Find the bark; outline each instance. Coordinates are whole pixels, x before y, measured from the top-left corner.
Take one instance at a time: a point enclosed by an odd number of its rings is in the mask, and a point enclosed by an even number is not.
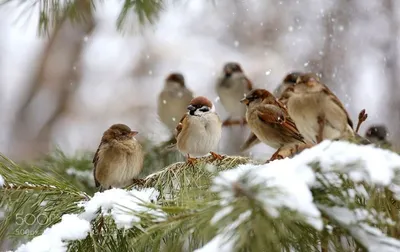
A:
[[[40,154],[48,152],[51,144],[51,130],[53,126],[68,108],[68,103],[73,95],[79,84],[81,77],[81,70],[80,57],[85,43],[83,38],[93,31],[95,25],[89,0],[78,2],[77,8],[82,8],[82,20],[73,23],[66,17],[62,18],[55,28],[50,37],[42,56],[39,60],[39,67],[29,86],[26,97],[21,103],[22,104],[16,115],[11,146],[11,156],[17,159],[23,158],[25,160],[37,157]],[[43,110],[48,110],[49,106],[54,108],[47,114],[43,114]],[[47,93],[47,98],[42,96]]]

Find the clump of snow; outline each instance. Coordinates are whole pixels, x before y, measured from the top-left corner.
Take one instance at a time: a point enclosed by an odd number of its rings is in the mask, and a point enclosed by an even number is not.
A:
[[[140,218],[137,213],[153,215],[156,221],[164,220],[166,215],[163,211],[156,209],[151,209],[143,205],[143,204],[156,202],[159,192],[151,188],[147,188],[141,191],[134,189],[128,191],[121,189],[112,189],[97,193],[88,201],[80,202],[79,205],[83,207],[85,211],[80,214],[69,214],[63,215],[60,222],[45,230],[42,235],[36,237],[31,241],[19,247],[15,252],[60,252],[67,251],[67,246],[69,241],[80,240],[85,238],[90,230],[90,223],[97,215],[98,208],[103,215],[111,215],[115,222],[118,228],[129,228],[140,222]]]
[[[88,171],[90,170],[85,171],[81,171],[76,169],[72,167],[71,167],[66,170],[67,175],[74,176],[77,178],[83,181],[88,182],[90,186],[94,187],[95,185],[93,177],[93,171]]]
[[[222,172],[215,178],[211,189],[219,194],[223,208],[217,212],[212,220],[212,224],[231,212],[230,203],[236,199],[238,190],[245,191],[241,193],[250,193],[253,198],[264,205],[265,210],[273,217],[279,216],[279,208],[285,207],[294,210],[303,215],[308,223],[318,230],[323,228],[320,211],[313,201],[311,188],[319,188],[327,184],[340,188],[343,182],[336,172],[339,172],[344,179],[349,179],[355,182],[364,181],[371,184],[387,186],[400,197],[400,183],[397,183],[400,179],[394,177],[400,168],[400,156],[393,152],[375,147],[371,145],[363,146],[341,141],[324,141],[313,148],[307,149],[295,157],[278,160],[262,165],[255,165],[249,164],[241,165],[234,169]],[[352,210],[352,218],[358,222],[367,221],[374,223],[383,222],[390,224],[391,220],[384,215],[375,211],[366,212],[361,209]],[[343,191],[344,196],[351,200],[355,200],[356,195],[368,198],[368,194],[363,185],[356,184],[355,188]],[[344,204],[339,196],[327,195],[333,203]],[[312,168],[318,164],[319,172],[315,173]],[[210,246],[221,239],[217,236]],[[262,188],[255,192],[250,188]]]
[[[208,252],[212,251],[225,252],[229,252],[234,251],[234,245],[236,241],[237,236],[237,232],[235,230],[240,224],[248,219],[251,215],[251,211],[248,210],[241,214],[239,216],[235,221],[221,230],[220,230],[219,234],[214,237],[214,238],[201,248],[198,249],[193,252]]]
[[[85,219],[93,220],[97,216],[97,212],[100,208],[102,215],[111,215],[113,218],[118,228],[130,228],[135,224],[140,223],[140,217],[134,214],[137,213],[146,213],[154,216],[159,221],[163,220],[166,216],[166,215],[162,210],[150,209],[142,204],[156,202],[159,192],[152,188],[147,188],[139,191],[134,189],[130,191],[115,188],[113,189],[107,190],[101,193],[100,192],[96,193],[90,201],[81,202],[80,206],[84,207],[85,211],[80,215]]]
[[[319,206],[322,211],[333,219],[334,219],[343,227],[347,229],[356,240],[366,247],[368,251],[393,252],[400,251],[400,241],[396,239],[389,237],[385,236],[379,229],[372,227],[364,223],[358,223],[358,214],[346,208],[340,207],[333,207]]]
[[[318,163],[322,172],[337,171],[347,173],[352,180],[356,181],[364,181],[386,186],[390,184],[394,176],[394,172],[400,170],[400,156],[397,154],[388,150],[381,149],[371,145],[362,146],[342,141],[337,141],[333,142],[326,140],[313,148],[304,150],[301,154],[294,157],[293,160],[299,163],[305,164]]]
[[[15,252],[53,252],[58,252],[67,251],[68,241],[79,240],[84,239],[88,234],[90,230],[90,222],[86,220],[82,219],[76,214],[67,214],[62,216],[62,221],[45,230],[42,235],[36,237],[31,241],[27,243],[20,246]]]
[[[227,240],[223,235],[219,234],[214,237],[214,238],[201,248],[194,250],[194,252],[208,252],[215,251],[222,252],[229,252],[233,251],[234,246],[234,242],[231,240]]]
[[[322,222],[320,218],[320,213],[314,204],[312,195],[309,187],[315,180],[315,175],[311,168],[303,164],[298,163],[292,159],[285,159],[278,162],[273,162],[263,165],[254,165],[250,164],[240,165],[238,168],[222,172],[214,180],[214,184],[212,190],[219,193],[221,199],[223,199],[223,204],[228,204],[235,199],[236,187],[237,183],[246,186],[242,182],[242,178],[245,177],[249,179],[248,183],[250,187],[257,187],[261,186],[279,190],[279,194],[275,193],[270,190],[259,190],[255,197],[258,201],[263,203],[265,208],[271,216],[279,216],[279,208],[286,207],[298,211],[306,217],[309,223],[318,229],[322,229]]]
[[[0,187],[4,187],[3,186],[5,182],[4,179],[0,174]]]

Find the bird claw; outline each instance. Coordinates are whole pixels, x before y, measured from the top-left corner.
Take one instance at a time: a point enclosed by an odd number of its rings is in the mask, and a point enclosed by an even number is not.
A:
[[[279,154],[280,150],[279,148],[271,157],[266,163],[268,163],[275,160],[279,160],[284,158],[283,156]]]
[[[210,153],[212,156],[212,161],[219,160],[223,160],[225,157],[222,155],[218,154],[214,152],[210,152]]]
[[[358,117],[358,121],[357,126],[355,132],[358,133],[360,127],[363,122],[366,121],[367,117],[368,119],[368,114],[367,114],[365,109],[364,109],[362,110],[361,110]]]
[[[192,158],[188,156],[187,159],[187,163],[190,165],[194,166],[198,161],[198,159],[196,158]]]

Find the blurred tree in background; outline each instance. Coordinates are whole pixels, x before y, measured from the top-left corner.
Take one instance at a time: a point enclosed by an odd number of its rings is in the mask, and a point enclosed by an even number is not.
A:
[[[147,251],[155,251],[161,244],[171,251],[177,251],[183,247],[196,248],[217,233],[217,229],[231,226],[231,222],[249,210],[253,213],[252,218],[237,227],[239,246],[244,251],[251,251],[274,244],[274,251],[291,250],[306,251],[325,250],[328,246],[336,251],[354,250],[363,252],[368,245],[359,235],[360,230],[343,224],[327,207],[343,207],[353,210],[362,209],[375,216],[381,213],[397,223],[399,204],[389,189],[376,184],[350,181],[348,174],[355,164],[346,165],[343,170],[333,174],[341,184],[331,183],[332,173],[325,174],[316,163],[311,164],[318,180],[311,189],[315,201],[323,215],[324,230],[318,231],[288,209],[281,209],[278,220],[263,213],[258,194],[272,189],[268,186],[255,185],[245,178],[234,185],[235,196],[230,205],[232,212],[219,220],[219,227],[209,225],[211,219],[223,210],[220,203],[224,201],[209,190],[216,172],[232,168],[240,164],[254,162],[245,157],[230,157],[217,165],[214,171],[202,163],[195,167],[188,167],[180,163],[167,166],[182,158],[176,152],[166,153],[156,145],[170,137],[158,122],[155,110],[157,93],[167,72],[178,70],[187,75],[188,85],[196,94],[209,96],[214,101],[221,118],[227,116],[215,95],[214,84],[224,62],[236,60],[243,64],[245,71],[256,86],[273,90],[285,73],[293,70],[318,72],[329,87],[333,89],[343,101],[354,120],[361,108],[366,108],[370,115],[369,122],[386,123],[391,133],[390,140],[399,145],[400,97],[398,72],[400,5],[395,0],[371,1],[324,0],[310,4],[299,1],[201,1],[121,0],[116,15],[110,13],[110,1],[77,0],[73,1],[41,0],[24,1],[6,0],[0,7],[2,14],[13,9],[22,10],[20,19],[33,14],[37,21],[42,47],[26,69],[14,64],[16,75],[26,76],[26,80],[15,84],[8,80],[3,70],[1,102],[2,121],[7,140],[0,143],[0,151],[25,162],[17,164],[2,156],[0,170],[9,183],[0,193],[0,205],[4,221],[0,226],[0,242],[4,249],[17,247],[10,242],[21,242],[21,235],[14,240],[4,239],[16,231],[16,213],[53,213],[46,226],[28,227],[40,232],[60,220],[61,214],[82,212],[76,203],[82,200],[89,200],[94,192],[91,158],[104,130],[112,123],[123,121],[142,132],[139,136],[147,152],[143,177],[161,169],[163,170],[145,179],[146,185],[174,195],[172,199],[162,198],[160,206],[170,217],[166,220],[155,224],[147,219],[143,222],[146,232],[134,228],[124,232],[117,229],[110,219],[106,219],[107,231],[115,235],[103,237],[97,233],[81,242],[74,242],[70,248],[83,251],[90,251],[103,246],[111,251],[127,251],[133,247]],[[221,145],[222,152],[235,155],[249,130],[236,127],[224,129]],[[387,236],[400,238],[398,228],[384,218],[376,218],[380,222],[370,224],[381,229],[384,235],[369,234],[385,241]],[[69,144],[72,151],[86,149],[91,150],[72,157],[63,151]],[[5,95],[7,89],[14,85],[19,87],[13,96]],[[0,40],[0,59],[7,50],[1,50],[4,42]],[[61,144],[63,150],[54,150],[54,143]],[[97,216],[93,225],[98,225],[103,219]],[[0,62],[0,69],[6,69],[7,62]],[[23,243],[33,237],[23,237]],[[355,196],[349,195],[359,188]],[[100,62],[107,62],[106,68]]]
[[[182,71],[188,81],[188,85],[197,95],[206,95],[215,100],[218,113],[224,118],[226,113],[215,97],[214,84],[224,62],[234,60],[239,61],[255,86],[273,90],[287,72],[295,70],[316,72],[322,75],[324,82],[334,90],[345,104],[354,121],[360,109],[366,108],[370,116],[366,125],[374,123],[384,123],[388,126],[391,139],[397,146],[400,132],[396,124],[400,120],[398,86],[398,39],[399,20],[398,3],[392,0],[372,1],[367,4],[344,1],[322,1],[309,7],[306,13],[300,3],[287,1],[208,1],[204,2],[194,1],[121,1],[117,4],[103,1],[27,1],[5,0],[2,6],[3,11],[20,10],[18,20],[37,21],[37,28],[43,45],[27,71],[27,81],[19,81],[20,92],[3,102],[13,109],[4,109],[4,125],[9,131],[5,131],[0,148],[12,157],[25,160],[41,156],[49,151],[54,143],[74,151],[78,149],[95,149],[102,131],[117,120],[124,121],[142,132],[141,140],[157,144],[168,138],[168,133],[158,121],[155,108],[157,95],[168,72],[177,70]],[[234,127],[225,130],[220,149],[228,154],[236,154],[248,131]],[[12,85],[4,77],[3,86]],[[380,36],[374,36],[375,29],[380,29]],[[86,135],[86,140],[80,139],[78,135]],[[107,64],[105,69],[100,67],[101,63]]]

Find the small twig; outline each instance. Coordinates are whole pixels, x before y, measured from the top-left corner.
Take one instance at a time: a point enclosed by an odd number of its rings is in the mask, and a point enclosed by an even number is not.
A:
[[[365,109],[363,109],[363,111],[362,109],[360,113],[359,113],[357,126],[355,132],[358,133],[360,127],[363,122],[366,121],[366,120],[368,116],[368,114],[367,114]]]

